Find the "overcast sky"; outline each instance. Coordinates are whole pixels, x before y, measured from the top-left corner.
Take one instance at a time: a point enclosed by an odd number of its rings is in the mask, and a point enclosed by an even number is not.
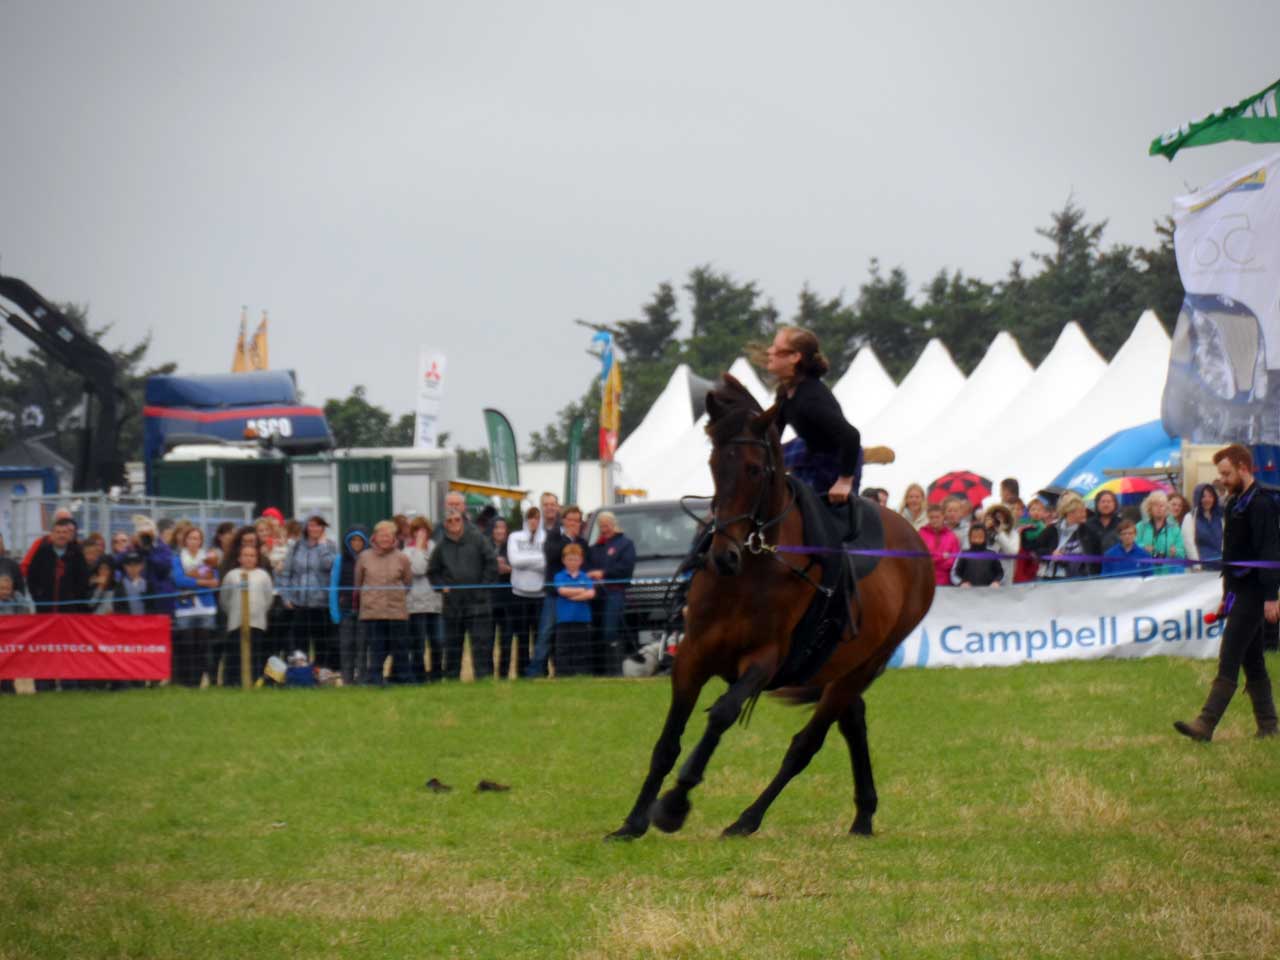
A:
[[[1107,2],[1058,4],[856,3],[534,3],[19,2],[0,0],[0,271],[25,279],[51,299],[84,302],[117,342],[153,334],[152,357],[193,373],[228,371],[241,307],[270,310],[272,366],[293,368],[309,402],[346,394],[357,382],[396,414],[411,410],[418,345],[434,345],[449,356],[443,427],[469,446],[483,443],[482,406],[503,408],[523,439],[581,393],[594,369],[577,317],[604,322],[634,316],[659,282],[681,283],[690,268],[704,262],[757,282],[787,316],[806,281],[822,294],[855,293],[871,257],[906,267],[916,289],[944,265],[993,280],[1038,244],[1033,232],[1072,192],[1093,219],[1109,218],[1106,241],[1149,244],[1171,197],[1272,149],[1239,143],[1185,151],[1172,163],[1145,155],[1149,141],[1163,130],[1257,91],[1280,76],[1280,3]]]

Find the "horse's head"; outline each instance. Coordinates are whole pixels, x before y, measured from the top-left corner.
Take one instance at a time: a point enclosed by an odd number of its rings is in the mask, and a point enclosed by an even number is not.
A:
[[[736,378],[726,373],[721,384],[707,395],[708,433],[712,443],[710,463],[715,489],[713,505],[714,533],[710,553],[720,574],[735,575],[742,569],[742,550],[762,537],[784,479],[781,449],[773,423],[777,408],[765,411]]]

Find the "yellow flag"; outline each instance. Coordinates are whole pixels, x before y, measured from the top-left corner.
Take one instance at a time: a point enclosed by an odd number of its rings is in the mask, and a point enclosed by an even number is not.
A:
[[[261,321],[250,343],[248,352],[249,356],[250,370],[269,370],[268,321],[267,313],[264,309]]]
[[[599,452],[601,460],[607,462],[612,461],[617,448],[621,422],[621,401],[622,385],[620,364],[615,354],[603,385],[600,414]]]
[[[251,369],[249,359],[246,342],[247,322],[246,308],[242,308],[239,333],[235,349],[231,371],[235,373],[246,372]]]

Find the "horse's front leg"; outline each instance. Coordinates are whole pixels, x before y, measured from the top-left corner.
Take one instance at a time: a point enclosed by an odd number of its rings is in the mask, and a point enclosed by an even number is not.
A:
[[[709,710],[707,727],[702,737],[678,773],[676,785],[654,803],[648,814],[652,824],[665,832],[675,832],[681,828],[691,808],[688,794],[701,781],[707,765],[723,734],[737,719],[746,703],[763,690],[773,672],[773,667],[752,662]]]
[[[653,749],[649,770],[633,807],[620,828],[606,836],[605,840],[628,840],[642,836],[649,827],[649,810],[660,790],[663,781],[674,765],[679,755],[681,737],[701,691],[708,678],[698,667],[697,658],[691,648],[676,657],[673,673],[672,699],[662,731]]]

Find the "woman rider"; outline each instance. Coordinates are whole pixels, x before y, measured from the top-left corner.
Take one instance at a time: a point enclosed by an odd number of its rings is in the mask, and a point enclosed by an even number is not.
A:
[[[838,401],[821,379],[829,371],[829,362],[822,353],[816,336],[806,329],[789,326],[780,328],[766,352],[766,368],[779,382],[776,400],[778,412],[774,422],[780,434],[789,424],[798,438],[784,445],[784,460],[792,475],[805,481],[820,495],[825,494],[831,504],[845,504],[859,487],[862,459],[860,432],[845,420]]]

